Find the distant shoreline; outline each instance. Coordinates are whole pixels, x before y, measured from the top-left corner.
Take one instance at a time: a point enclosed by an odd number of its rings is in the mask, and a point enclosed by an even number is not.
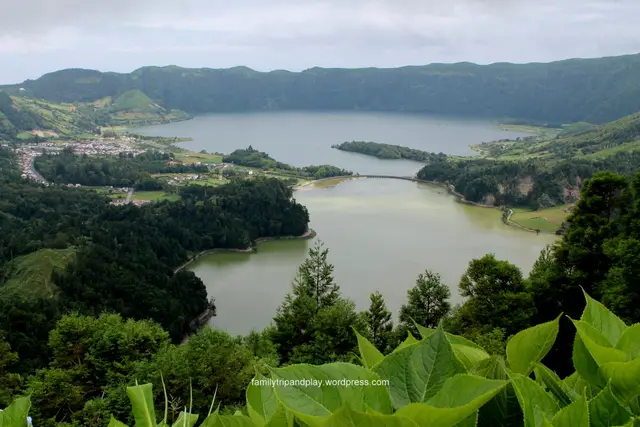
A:
[[[216,248],[203,251],[198,253],[175,270],[174,269],[174,274],[180,271],[197,260],[201,257],[207,255],[219,253],[254,253],[258,251],[257,246],[262,243],[270,241],[283,240],[305,240],[314,238],[317,234],[314,230],[309,228],[303,235],[295,236],[262,237],[255,239],[249,247],[244,249],[232,248]]]

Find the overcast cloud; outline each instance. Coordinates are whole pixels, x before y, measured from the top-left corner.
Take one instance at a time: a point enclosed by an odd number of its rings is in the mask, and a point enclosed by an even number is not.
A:
[[[431,63],[468,61],[480,63],[549,61],[574,57],[596,57],[640,52],[640,0],[224,0],[0,0],[0,83],[14,83],[62,68],[88,68],[106,71],[128,72],[145,65],[179,65],[189,67],[226,68],[242,64],[258,70],[284,69],[299,70],[315,66],[332,67],[390,67]]]

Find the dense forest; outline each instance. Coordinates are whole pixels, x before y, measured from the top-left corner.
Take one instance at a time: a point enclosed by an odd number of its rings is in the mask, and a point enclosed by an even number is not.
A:
[[[543,159],[534,159],[519,161],[508,161],[488,159],[479,159],[447,160],[426,165],[418,172],[417,177],[424,180],[450,183],[469,201],[495,205],[523,206],[535,209],[543,209],[560,204],[576,202],[580,194],[580,188],[584,180],[589,178],[599,171],[612,171],[630,176],[636,173],[640,166],[640,151],[622,151],[607,157],[591,159],[584,158],[556,161],[550,161]]]
[[[413,160],[427,163],[445,160],[447,156],[443,153],[438,154],[401,146],[381,143],[360,141],[350,141],[334,145],[331,147],[339,150],[364,154],[373,156],[382,159],[402,159]]]
[[[119,207],[109,205],[109,199],[90,191],[59,186],[46,187],[21,180],[15,171],[15,160],[4,150],[0,150],[2,163],[0,189],[0,297],[0,334],[18,355],[17,370],[26,374],[47,364],[49,333],[62,314],[73,311],[80,314],[97,315],[105,311],[118,313],[125,318],[151,319],[164,329],[172,341],[178,342],[192,330],[192,321],[207,309],[215,310],[200,279],[186,270],[174,271],[195,253],[215,248],[246,248],[257,238],[304,234],[309,218],[306,209],[292,201],[292,190],[277,179],[236,180],[225,186],[204,188],[205,193],[196,193],[177,202],[160,202],[141,207],[130,205]],[[39,282],[33,279],[32,274],[44,276],[48,270],[50,275]],[[54,261],[59,263],[63,252],[65,263],[54,268],[49,265]]]
[[[549,63],[476,65],[471,63],[436,64],[388,69],[332,69],[314,68],[299,72],[278,71],[258,72],[245,67],[226,69],[189,69],[177,67],[145,67],[128,74],[77,69],[60,70],[17,85],[0,88],[16,94],[19,87],[24,88],[24,95],[60,102],[91,102],[108,97],[114,98],[136,89],[162,107],[195,113],[264,110],[354,110],[387,111],[479,117],[527,119],[540,124],[578,122],[603,123],[640,110],[640,55],[623,56],[594,59],[574,59]]]
[[[327,178],[338,176],[350,176],[354,173],[331,165],[308,166],[300,168],[289,165],[278,161],[269,156],[267,153],[259,151],[250,146],[246,149],[238,149],[223,157],[223,162],[232,163],[237,165],[268,170],[271,169],[290,175],[306,178],[318,179]]]
[[[585,392],[590,400],[602,389],[593,369],[624,349],[620,335],[624,329],[634,333],[637,328],[624,325],[640,322],[639,297],[635,284],[640,261],[640,174],[632,178],[603,171],[586,181],[562,241],[544,250],[527,278],[517,267],[490,254],[471,260],[457,287],[465,302],[453,307],[450,288],[435,271],[425,269],[409,292],[395,322],[380,293],[371,294],[369,308],[358,313],[352,300],[344,297],[333,276],[334,267],[328,260],[329,249],[317,241],[299,268],[289,293],[266,330],[235,338],[220,330],[204,328],[179,345],[186,317],[207,305],[201,282],[189,272],[173,274],[171,268],[186,259],[187,253],[214,246],[243,247],[255,236],[301,233],[309,220],[306,210],[290,201],[291,191],[275,180],[240,181],[201,192],[186,191],[182,202],[167,202],[145,208],[106,206],[99,195],[63,188],[44,188],[5,177],[2,183],[2,229],[13,232],[1,234],[4,262],[53,245],[50,240],[64,233],[77,250],[74,262],[53,278],[58,296],[20,299],[1,286],[2,334],[0,341],[0,405],[26,393],[31,396],[34,426],[107,426],[112,415],[130,423],[134,420],[125,388],[139,382],[151,382],[158,420],[166,413],[171,424],[189,404],[194,413],[208,414],[213,394],[222,405],[220,413],[254,415],[255,408],[246,407],[244,391],[256,373],[270,376],[278,366],[348,362],[371,369],[385,379],[394,372],[374,367],[384,359],[392,363],[431,357],[450,375],[469,372],[478,378],[515,380],[515,371],[507,374],[506,363],[525,378],[535,369],[536,379],[543,387],[530,398],[548,392],[568,407]],[[499,398],[482,400],[498,406],[480,412],[474,426],[535,426],[527,421],[532,416],[516,382]],[[570,319],[580,319],[589,321],[621,343],[614,349],[604,336],[582,348]],[[394,394],[398,386],[424,377],[420,370],[393,379],[391,394],[395,409],[415,401],[412,394]],[[594,419],[626,420],[638,409],[612,397],[606,404],[618,401],[621,409],[591,412]],[[540,340],[549,341],[516,365],[513,340],[517,333],[524,348]],[[613,321],[594,301],[586,311],[583,291],[599,300],[622,319]],[[599,349],[605,349],[591,365],[571,356]],[[596,339],[597,333],[574,320],[582,339]],[[635,396],[630,389],[611,388],[614,396]],[[346,375],[347,365],[326,365],[319,370],[342,366],[338,379]],[[519,331],[547,321],[521,338]],[[317,375],[309,365],[301,365],[309,376]],[[578,387],[578,381],[591,383],[596,389]],[[499,423],[488,415],[499,413]],[[430,375],[442,375],[440,368]],[[435,394],[444,379],[430,393]]]
[[[208,171],[207,166],[192,164],[167,164],[174,159],[173,153],[163,153],[156,151],[150,151],[135,156],[130,153],[122,153],[117,157],[99,157],[84,155],[75,155],[71,147],[67,147],[58,154],[44,154],[35,158],[34,167],[44,178],[51,182],[69,184],[78,184],[86,186],[105,186],[134,187],[140,190],[158,190],[162,184],[157,180],[151,177],[151,174],[168,173],[204,173]]]

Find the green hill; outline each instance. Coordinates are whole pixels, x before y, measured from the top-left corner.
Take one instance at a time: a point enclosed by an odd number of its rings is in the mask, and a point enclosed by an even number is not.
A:
[[[71,248],[57,250],[55,249],[42,249],[24,256],[18,257],[7,264],[4,268],[5,270],[4,277],[0,282],[0,295],[5,296],[19,294],[33,294],[44,297],[53,297],[57,291],[56,287],[52,282],[52,274],[63,270],[73,259],[75,255],[75,249]]]
[[[145,67],[130,73],[101,72],[93,70],[72,69],[57,71],[15,86],[6,86],[5,90],[17,91],[22,87],[25,95],[60,102],[93,102],[110,97],[116,100],[133,90],[138,90],[159,105],[170,110],[180,110],[192,113],[272,110],[352,110],[389,111],[481,117],[522,119],[525,123],[554,124],[581,122],[604,123],[640,110],[640,54],[596,59],[573,59],[548,63],[515,64],[503,63],[480,65],[469,63],[435,64],[387,69],[370,68],[356,69],[332,69],[314,68],[299,72],[276,71],[260,72],[244,67],[225,69],[190,69],[178,67]],[[125,105],[141,105],[148,101],[135,92],[125,97]]]
[[[418,177],[426,180],[450,183],[468,200],[485,204],[524,207],[532,209],[543,209],[574,202],[578,199],[582,183],[599,171],[607,170],[631,176],[640,169],[640,112],[618,120],[564,137],[560,135],[540,138],[533,137],[515,141],[503,140],[480,145],[481,157],[454,158],[450,156],[430,162],[418,172]]]
[[[18,104],[7,94],[0,91],[0,140],[10,140],[14,138],[23,131],[28,131],[39,128],[43,123],[42,118],[31,111],[23,108]]]
[[[139,90],[132,90],[124,93],[117,97],[117,98],[113,103],[111,107],[117,111],[123,110],[146,111],[154,111],[162,108],[156,104],[147,96]]]

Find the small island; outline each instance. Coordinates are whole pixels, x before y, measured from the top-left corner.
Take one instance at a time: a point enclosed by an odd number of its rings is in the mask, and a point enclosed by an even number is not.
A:
[[[361,141],[348,141],[340,144],[333,145],[332,148],[344,151],[358,153],[376,157],[380,159],[404,159],[427,163],[437,162],[448,158],[444,153],[433,153],[407,147],[382,143]]]

